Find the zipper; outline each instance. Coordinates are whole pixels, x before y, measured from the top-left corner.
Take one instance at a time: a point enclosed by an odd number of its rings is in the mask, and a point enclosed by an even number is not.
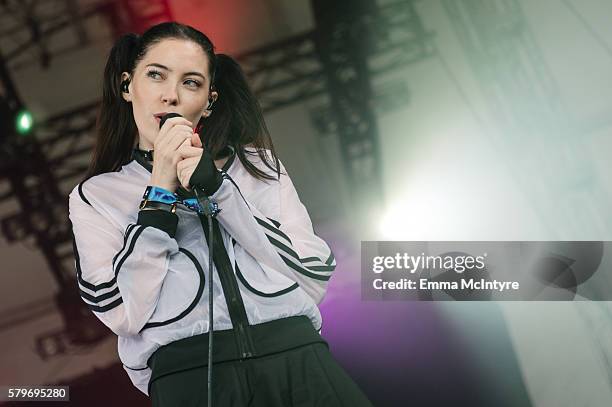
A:
[[[256,356],[255,346],[250,332],[248,319],[239,289],[234,271],[222,239],[221,231],[217,220],[213,217],[213,260],[218,272],[227,306],[230,314],[230,318],[235,329],[238,349],[241,356],[244,359],[250,358]],[[207,240],[209,239],[208,232],[208,217],[198,213]]]

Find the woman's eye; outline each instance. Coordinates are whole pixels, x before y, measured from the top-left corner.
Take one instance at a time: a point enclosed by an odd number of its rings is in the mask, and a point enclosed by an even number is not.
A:
[[[157,71],[148,71],[146,75],[154,79],[158,79],[161,78],[161,73]]]
[[[184,82],[185,84],[189,84],[190,87],[199,87],[201,86],[200,82],[199,82],[195,80],[189,79]]]

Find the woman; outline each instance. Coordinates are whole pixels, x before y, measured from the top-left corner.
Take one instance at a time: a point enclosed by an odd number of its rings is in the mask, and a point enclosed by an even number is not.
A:
[[[105,70],[98,138],[88,177],[71,191],[69,203],[74,235],[77,275],[81,297],[96,316],[118,336],[119,356],[134,385],[151,397],[154,406],[206,405],[209,331],[208,285],[212,280],[213,325],[213,368],[212,401],[218,406],[372,405],[331,356],[320,334],[321,318],[317,305],[323,298],[335,261],[328,244],[314,234],[310,218],[281,162],[277,159],[261,113],[238,65],[228,56],[215,54],[212,43],[203,33],[179,23],[164,23],[150,28],[141,36],[130,34],[119,39],[110,53]],[[208,196],[215,213],[210,226],[191,189],[197,188]],[[209,238],[213,239],[214,268],[211,280],[207,261]],[[166,113],[180,114],[162,122]]]

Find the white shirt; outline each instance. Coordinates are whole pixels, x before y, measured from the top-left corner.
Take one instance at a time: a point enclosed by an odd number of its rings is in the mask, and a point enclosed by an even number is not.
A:
[[[161,228],[137,224],[139,205],[152,173],[134,159],[118,171],[95,176],[76,186],[69,195],[69,207],[75,242],[75,261],[81,297],[98,318],[118,336],[118,352],[125,369],[136,387],[146,394],[151,372],[146,362],[156,349],[173,341],[208,332],[208,248],[201,222],[196,213],[181,205],[177,206],[178,224],[174,238]],[[310,218],[282,164],[280,181],[259,180],[250,175],[237,157],[231,157],[220,188],[211,196],[221,210],[217,215],[224,247],[232,265],[232,278],[236,280],[249,324],[254,325],[281,318],[299,315],[309,316],[316,331],[321,329],[322,319],[317,305],[322,300],[336,263],[329,246],[314,233]],[[217,269],[213,267],[214,330],[233,329],[232,322]],[[256,155],[246,155],[252,163],[268,174],[275,175]]]

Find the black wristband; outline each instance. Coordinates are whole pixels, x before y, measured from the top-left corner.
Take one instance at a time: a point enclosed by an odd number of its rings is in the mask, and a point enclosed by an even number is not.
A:
[[[160,210],[169,212],[174,213],[176,212],[176,202],[172,203],[173,204],[163,202],[153,201],[149,201],[148,199],[144,199],[141,203],[139,208],[142,210],[152,209],[155,210]]]
[[[139,210],[137,224],[141,225],[154,227],[164,231],[172,238],[174,238],[176,233],[178,222],[178,216],[174,213],[157,209],[153,210],[146,210]]]
[[[223,181],[223,177],[215,165],[211,155],[208,150],[204,150],[199,162],[188,183],[193,187],[198,187],[203,189],[205,193],[209,196],[213,195],[220,187]]]

